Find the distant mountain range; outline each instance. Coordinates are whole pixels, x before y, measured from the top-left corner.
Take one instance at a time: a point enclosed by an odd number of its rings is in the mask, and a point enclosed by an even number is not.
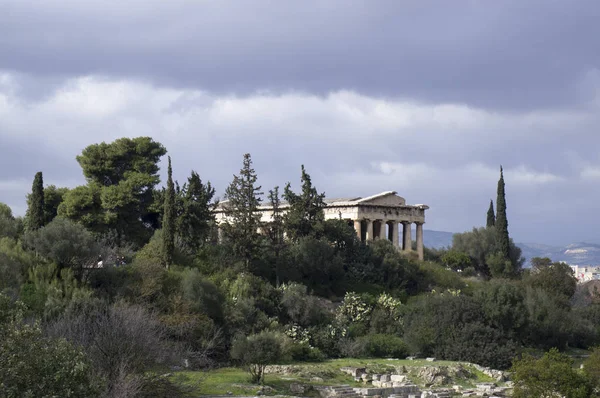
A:
[[[563,247],[532,243],[516,243],[522,250],[522,254],[527,260],[526,266],[529,266],[529,260],[534,257],[548,257],[555,261],[564,261],[571,265],[600,265],[600,244],[584,243],[573,243]],[[450,232],[428,230],[424,230],[424,240],[425,246],[438,249],[451,246],[454,233]]]

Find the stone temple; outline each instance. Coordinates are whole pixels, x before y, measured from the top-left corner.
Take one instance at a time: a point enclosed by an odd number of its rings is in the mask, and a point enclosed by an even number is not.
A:
[[[416,224],[416,247],[419,260],[423,258],[423,225],[425,221],[425,211],[430,207],[422,204],[412,205],[407,205],[405,199],[397,195],[396,191],[387,191],[364,198],[359,197],[351,198],[325,199],[326,205],[324,211],[325,219],[343,219],[353,226],[360,240],[367,243],[374,240],[383,239],[389,239],[395,246],[404,251],[408,252],[412,251],[412,223]],[[261,213],[261,221],[266,224],[273,220],[273,212],[271,206],[262,206],[258,209]],[[228,222],[222,207],[227,203],[223,201],[215,211],[217,224]],[[281,203],[281,210],[284,214],[288,206],[286,203]],[[400,244],[400,225],[402,229],[402,244]]]

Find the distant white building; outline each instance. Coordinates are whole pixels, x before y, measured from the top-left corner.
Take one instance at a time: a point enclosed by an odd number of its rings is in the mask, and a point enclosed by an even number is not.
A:
[[[600,280],[600,266],[587,266],[569,265],[573,271],[575,276],[579,283],[581,283],[593,280]]]

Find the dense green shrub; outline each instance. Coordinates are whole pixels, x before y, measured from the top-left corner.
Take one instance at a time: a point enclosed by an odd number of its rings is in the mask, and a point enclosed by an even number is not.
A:
[[[363,356],[381,358],[404,358],[408,355],[409,351],[407,344],[398,336],[382,334],[371,334],[360,338],[364,346]]]
[[[25,309],[21,302],[13,303],[8,298],[0,293],[0,396],[9,398],[28,397],[62,397],[85,398],[98,396],[100,391],[98,382],[93,375],[89,360],[80,349],[73,346],[63,339],[56,339],[43,336],[40,326],[36,323],[25,322],[23,318]]]
[[[326,359],[326,356],[318,348],[310,346],[310,344],[306,342],[296,342],[290,340],[290,342],[284,345],[284,353],[293,361],[299,361],[318,362],[322,361]]]
[[[279,288],[282,291],[281,304],[283,308],[283,318],[287,317],[292,323],[305,327],[322,324],[330,318],[330,314],[326,310],[319,302],[318,298],[312,295],[308,294],[306,287],[300,284],[292,283],[288,285],[283,285]]]

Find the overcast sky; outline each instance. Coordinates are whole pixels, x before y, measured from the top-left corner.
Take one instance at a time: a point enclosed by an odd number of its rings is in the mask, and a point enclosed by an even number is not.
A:
[[[250,152],[264,191],[290,181],[295,189],[299,186],[300,164],[304,164],[318,189],[330,197],[365,196],[394,189],[411,204],[429,204],[426,229],[460,232],[484,224],[490,199],[495,197],[500,164],[504,165],[510,234],[516,241],[561,244],[584,241],[600,243],[600,4],[597,0],[456,0],[452,1],[352,0],[253,1],[207,0],[48,0],[42,1],[0,0],[0,201],[9,204],[17,215],[25,213],[25,199],[36,171],[43,171],[46,183],[71,187],[85,183],[75,158],[86,145],[123,137],[150,136],[165,145],[172,157],[175,177],[183,182],[193,168],[222,195],[233,174],[240,170],[243,153]]]

